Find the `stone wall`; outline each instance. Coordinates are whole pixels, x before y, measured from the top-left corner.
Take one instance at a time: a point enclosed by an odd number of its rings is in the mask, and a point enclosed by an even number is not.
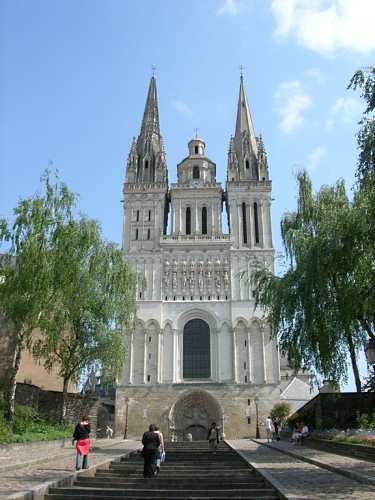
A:
[[[329,428],[344,429],[357,427],[357,413],[369,413],[373,411],[375,407],[375,393],[320,393],[314,398],[298,410],[294,417],[301,418],[311,427],[315,429],[325,429]]]
[[[254,386],[234,384],[199,383],[201,384],[166,384],[154,386],[132,386],[118,388],[116,398],[116,435],[122,435],[125,429],[126,407],[128,403],[128,414],[127,420],[128,428],[128,438],[139,439],[150,423],[155,423],[160,425],[166,439],[170,439],[172,435],[171,426],[171,413],[173,413],[173,406],[184,397],[196,392],[205,393],[216,400],[221,412],[222,420],[216,423],[224,428],[225,437],[231,439],[249,437],[255,437],[256,429],[256,408],[254,400],[256,393],[260,399],[258,405],[260,429],[262,437],[265,435],[264,422],[274,404],[279,401],[280,391],[278,385],[270,385]],[[130,400],[126,403],[125,398]]]
[[[62,402],[62,393],[57,391],[45,391],[33,385],[18,383],[16,391],[16,403],[34,407],[40,414],[52,421],[58,422],[60,418]],[[90,417],[92,433],[95,437],[97,426],[97,418],[98,412],[101,402],[99,398],[90,396],[84,396],[74,393],[68,393],[67,422],[74,424],[77,423],[82,415],[87,415]]]

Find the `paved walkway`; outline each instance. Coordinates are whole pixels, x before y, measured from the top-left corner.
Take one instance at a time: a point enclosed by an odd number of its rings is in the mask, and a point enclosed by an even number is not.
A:
[[[296,458],[283,454],[276,450],[259,443],[245,439],[229,440],[228,443],[235,449],[253,466],[266,476],[286,498],[293,499],[309,500],[327,498],[338,500],[375,500],[375,488],[369,485],[362,484],[352,479],[347,478]]]
[[[63,452],[58,457],[52,456],[42,463],[20,467],[10,470],[0,471],[0,498],[7,498],[12,495],[19,494],[26,491],[37,489],[45,483],[62,479],[67,477],[75,473],[74,469],[75,451],[73,447],[71,449]],[[126,440],[115,440],[100,444],[96,443],[96,446],[89,457],[89,464],[92,466],[112,460],[128,451],[140,448],[140,443],[136,441]]]
[[[280,441],[278,442],[272,442],[268,445],[278,449],[295,457],[304,459],[334,472],[338,472],[342,474],[365,483],[370,484],[375,487],[375,462],[373,462],[332,453],[312,448],[307,445],[294,445],[287,441]],[[267,440],[259,440],[265,443]]]

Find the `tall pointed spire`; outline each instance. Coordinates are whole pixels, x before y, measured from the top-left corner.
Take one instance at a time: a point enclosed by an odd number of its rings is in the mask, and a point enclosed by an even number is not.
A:
[[[138,184],[150,184],[167,183],[168,174],[166,165],[163,141],[160,131],[156,84],[154,73],[150,81],[140,132],[135,144],[133,141],[128,159],[127,166],[126,182]]]
[[[150,81],[146,103],[142,123],[140,136],[144,138],[144,137],[149,136],[155,133],[160,136],[159,114],[158,109],[157,95],[156,80],[153,74]]]
[[[257,156],[257,145],[255,133],[250,112],[244,87],[243,76],[241,73],[240,80],[240,86],[238,102],[237,111],[236,125],[235,136],[235,141],[240,142],[245,134],[248,134],[254,154]]]

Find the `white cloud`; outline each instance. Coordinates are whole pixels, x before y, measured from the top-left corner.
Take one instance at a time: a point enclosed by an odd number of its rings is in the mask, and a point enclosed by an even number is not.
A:
[[[224,0],[223,4],[221,6],[217,11],[217,15],[223,15],[227,14],[233,16],[237,15],[239,13],[240,7],[238,0]]]
[[[314,171],[319,165],[326,154],[327,151],[325,146],[318,146],[308,155],[307,162],[307,167],[309,171]]]
[[[293,36],[303,46],[311,50],[325,55],[332,54],[341,49],[351,50],[356,53],[370,53],[375,50],[375,31],[374,27],[375,11],[375,0],[273,0],[271,7],[276,23],[276,34],[281,37]]]
[[[303,113],[311,107],[312,101],[311,97],[303,91],[300,81],[296,80],[295,81],[281,82],[275,95],[276,104],[280,117],[280,126],[284,133],[290,134],[302,126],[304,119]]]
[[[186,116],[190,116],[192,115],[192,111],[190,107],[184,102],[180,100],[173,100],[172,103],[172,105],[177,112]]]
[[[311,69],[307,69],[304,73],[307,78],[312,81],[318,84],[319,85],[323,84],[325,82],[325,78],[321,71],[319,69],[315,68],[309,68]]]
[[[359,121],[361,113],[363,110],[363,106],[361,102],[357,99],[351,97],[345,98],[340,96],[335,102],[332,107],[328,117],[325,124],[328,130],[332,129],[335,123],[338,122],[346,124]]]

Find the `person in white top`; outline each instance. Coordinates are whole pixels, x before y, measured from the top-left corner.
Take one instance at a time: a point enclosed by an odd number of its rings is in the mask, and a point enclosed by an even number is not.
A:
[[[156,465],[155,475],[158,475],[160,468],[161,464],[164,462],[165,458],[164,440],[162,432],[160,430],[159,426],[155,426],[155,433],[159,435],[160,443],[157,456]]]
[[[268,416],[265,422],[265,425],[267,437],[267,442],[270,442],[272,438],[272,431],[273,427],[272,424],[272,420],[270,416]]]

